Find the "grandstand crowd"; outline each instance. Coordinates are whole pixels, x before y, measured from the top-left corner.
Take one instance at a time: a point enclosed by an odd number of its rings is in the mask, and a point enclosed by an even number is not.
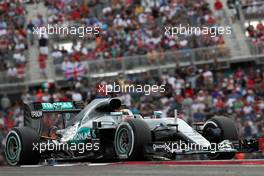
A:
[[[80,48],[73,48],[71,52],[68,52],[63,49],[53,48],[52,55],[56,63],[61,62],[66,57],[77,62],[98,59],[110,59],[119,60],[126,56],[149,55],[153,56],[166,51],[174,51],[213,46],[223,45],[225,42],[222,35],[217,34],[216,37],[210,37],[210,34],[206,35],[199,34],[195,35],[180,35],[176,37],[172,37],[164,35],[165,30],[165,26],[178,26],[178,24],[194,26],[200,26],[215,27],[219,26],[218,19],[214,15],[208,4],[205,0],[196,1],[192,0],[154,1],[145,0],[141,1],[127,1],[115,0],[110,3],[100,3],[101,1],[95,4],[89,2],[86,6],[84,1],[61,1],[48,1],[47,5],[49,10],[48,23],[55,24],[72,24],[72,22],[88,26],[100,26],[100,35],[95,36],[95,47],[86,47],[84,41]],[[216,6],[218,11],[221,11],[221,6]],[[101,11],[99,14],[99,8]]]
[[[158,54],[167,51],[179,51],[212,46],[220,46],[226,44],[221,34],[213,38],[206,35],[183,35],[176,37],[169,37],[163,34],[165,25],[189,24],[193,26],[218,26],[223,14],[223,3],[219,0],[215,0],[214,9],[210,8],[206,0],[144,0],[140,1],[124,0],[94,0],[90,1],[82,0],[46,0],[45,4],[48,9],[48,17],[38,15],[26,23],[25,18],[27,13],[21,0],[2,0],[0,4],[0,72],[5,71],[14,82],[19,78],[23,78],[27,59],[26,50],[38,40],[39,52],[38,61],[41,70],[45,76],[46,59],[54,59],[54,63],[59,63],[65,75],[65,79],[72,81],[72,87],[63,90],[52,83],[47,83],[40,88],[24,90],[21,94],[19,99],[15,101],[7,95],[3,95],[0,100],[0,165],[4,164],[3,149],[5,141],[5,136],[10,128],[23,125],[23,103],[34,101],[46,102],[67,101],[77,101],[82,100],[87,103],[94,99],[104,96],[98,93],[95,84],[82,79],[78,74],[84,75],[85,70],[82,61],[111,59],[118,60],[127,56],[147,55],[150,61],[154,58],[158,58]],[[151,116],[155,110],[161,110],[164,115],[173,116],[174,109],[180,109],[182,117],[189,123],[196,122],[203,122],[215,114],[226,114],[234,119],[241,137],[264,135],[264,68],[240,68],[233,70],[220,70],[206,66],[202,70],[194,67],[176,68],[174,73],[164,73],[160,76],[154,76],[150,73],[144,73],[132,76],[120,75],[116,78],[115,82],[121,85],[130,84],[153,84],[166,85],[166,93],[154,93],[150,95],[123,92],[111,96],[119,96],[134,113],[139,113],[143,116]],[[85,41],[81,39],[81,47],[77,48],[73,47],[71,51],[51,46],[49,51],[50,37],[45,35],[39,37],[33,36],[33,27],[40,27],[49,24],[74,24],[92,26],[100,26],[100,35],[94,36],[95,47],[87,47]],[[256,27],[251,25],[246,29],[254,44],[263,48],[263,23],[259,22]],[[263,14],[263,6],[256,5],[245,8],[248,14]],[[112,83],[107,80],[100,80],[96,84]],[[256,4],[258,0],[252,0],[244,3]],[[77,73],[78,80],[73,77]],[[202,53],[201,58],[208,53]]]
[[[24,78],[25,74],[25,68],[27,60],[26,56],[26,52],[28,48],[27,39],[27,32],[24,27],[25,22],[26,24],[25,17],[26,13],[24,4],[19,0],[5,0],[0,2],[0,68],[1,76],[7,76],[12,81],[16,81],[20,78]]]

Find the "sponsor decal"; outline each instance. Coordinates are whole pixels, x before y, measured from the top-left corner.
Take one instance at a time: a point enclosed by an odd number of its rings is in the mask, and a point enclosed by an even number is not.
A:
[[[74,109],[74,106],[72,102],[57,102],[53,103],[41,103],[42,107],[42,110],[65,110]]]
[[[93,138],[96,138],[96,136],[91,128],[86,127],[82,127],[84,128],[79,129],[75,136],[72,138],[71,142],[79,142],[89,140]]]
[[[34,118],[39,118],[43,116],[43,112],[41,111],[31,111],[31,117]]]

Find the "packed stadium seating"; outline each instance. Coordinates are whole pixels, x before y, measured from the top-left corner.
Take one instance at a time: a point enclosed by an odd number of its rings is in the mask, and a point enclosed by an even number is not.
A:
[[[243,4],[242,3],[243,7],[243,11],[245,15],[246,20],[247,19],[262,18],[264,17],[264,1],[262,0],[245,0]]]
[[[172,51],[221,45],[224,45],[223,36],[219,35],[213,38],[206,35],[189,36],[185,35],[173,38],[164,35],[164,26],[168,25],[181,23],[182,25],[188,24],[191,26],[214,26],[218,24],[209,7],[209,4],[205,1],[195,1],[189,0],[174,2],[165,1],[162,3],[157,1],[156,4],[152,4],[151,1],[115,1],[104,3],[92,4],[88,7],[83,5],[83,1],[80,3],[68,1],[68,5],[65,1],[49,1],[48,5],[49,11],[49,15],[48,22],[53,23],[63,23],[72,24],[72,21],[86,25],[99,25],[102,31],[100,35],[96,36],[96,42],[94,48],[87,48],[83,42],[80,48],[74,50],[70,53],[60,51],[56,47],[53,52],[55,57],[53,61],[57,64],[62,63],[64,57],[68,56],[67,62],[74,60],[78,62],[82,61],[98,59],[99,60],[119,60],[125,57],[131,56],[148,55],[154,56],[151,60],[155,60],[155,55],[161,52]],[[222,52],[223,55],[228,55],[228,52]],[[221,54],[221,51],[216,50],[217,53]],[[102,10],[100,14],[95,12]],[[57,69],[62,69],[58,65]],[[97,65],[99,68],[102,64]]]
[[[25,77],[25,65],[27,61],[26,55],[27,47],[27,35],[26,31],[24,27],[25,21],[25,16],[26,12],[25,11],[24,4],[20,1],[16,0],[10,1],[5,0],[0,2],[0,70],[1,74],[0,78],[0,82],[6,82],[11,81],[15,82],[19,81]]]

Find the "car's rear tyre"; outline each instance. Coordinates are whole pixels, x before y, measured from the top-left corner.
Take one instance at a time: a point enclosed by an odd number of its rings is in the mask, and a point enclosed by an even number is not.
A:
[[[122,122],[118,127],[115,134],[114,145],[116,154],[119,159],[136,160],[144,160],[145,156],[144,157],[145,146],[149,143],[151,142],[151,132],[148,125],[143,120],[139,119],[130,119],[125,122]]]
[[[13,128],[8,134],[6,138],[6,143],[5,152],[6,160],[8,164],[13,166],[18,165],[31,165],[38,164],[40,159],[40,155],[39,151],[35,150],[33,150],[33,143],[36,144],[40,142],[40,139],[36,131],[28,127],[16,127],[18,128]]]
[[[224,140],[237,141],[238,139],[238,133],[235,124],[233,120],[227,117],[223,116],[215,116],[207,121],[204,126],[203,131],[203,135],[209,142],[218,144]],[[235,152],[227,152],[225,153],[212,153],[208,154],[208,158],[212,160],[222,160],[231,159],[235,156]]]

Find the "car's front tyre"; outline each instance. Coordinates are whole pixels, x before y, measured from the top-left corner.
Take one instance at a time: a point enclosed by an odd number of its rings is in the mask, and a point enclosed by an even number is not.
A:
[[[151,142],[151,132],[148,125],[147,126],[146,122],[140,119],[130,119],[125,122],[122,122],[118,127],[116,131],[115,136],[114,142],[116,155],[117,155],[119,159],[136,160],[143,160],[145,156],[144,157],[145,146],[149,143]]]
[[[225,140],[234,141],[238,141],[238,133],[235,124],[233,120],[227,117],[223,116],[215,116],[207,121],[204,126],[203,131],[203,135],[209,142],[218,144],[223,141]],[[208,154],[208,158],[212,160],[223,160],[232,159],[235,155],[237,153],[233,152],[224,152],[220,153],[212,153]]]

